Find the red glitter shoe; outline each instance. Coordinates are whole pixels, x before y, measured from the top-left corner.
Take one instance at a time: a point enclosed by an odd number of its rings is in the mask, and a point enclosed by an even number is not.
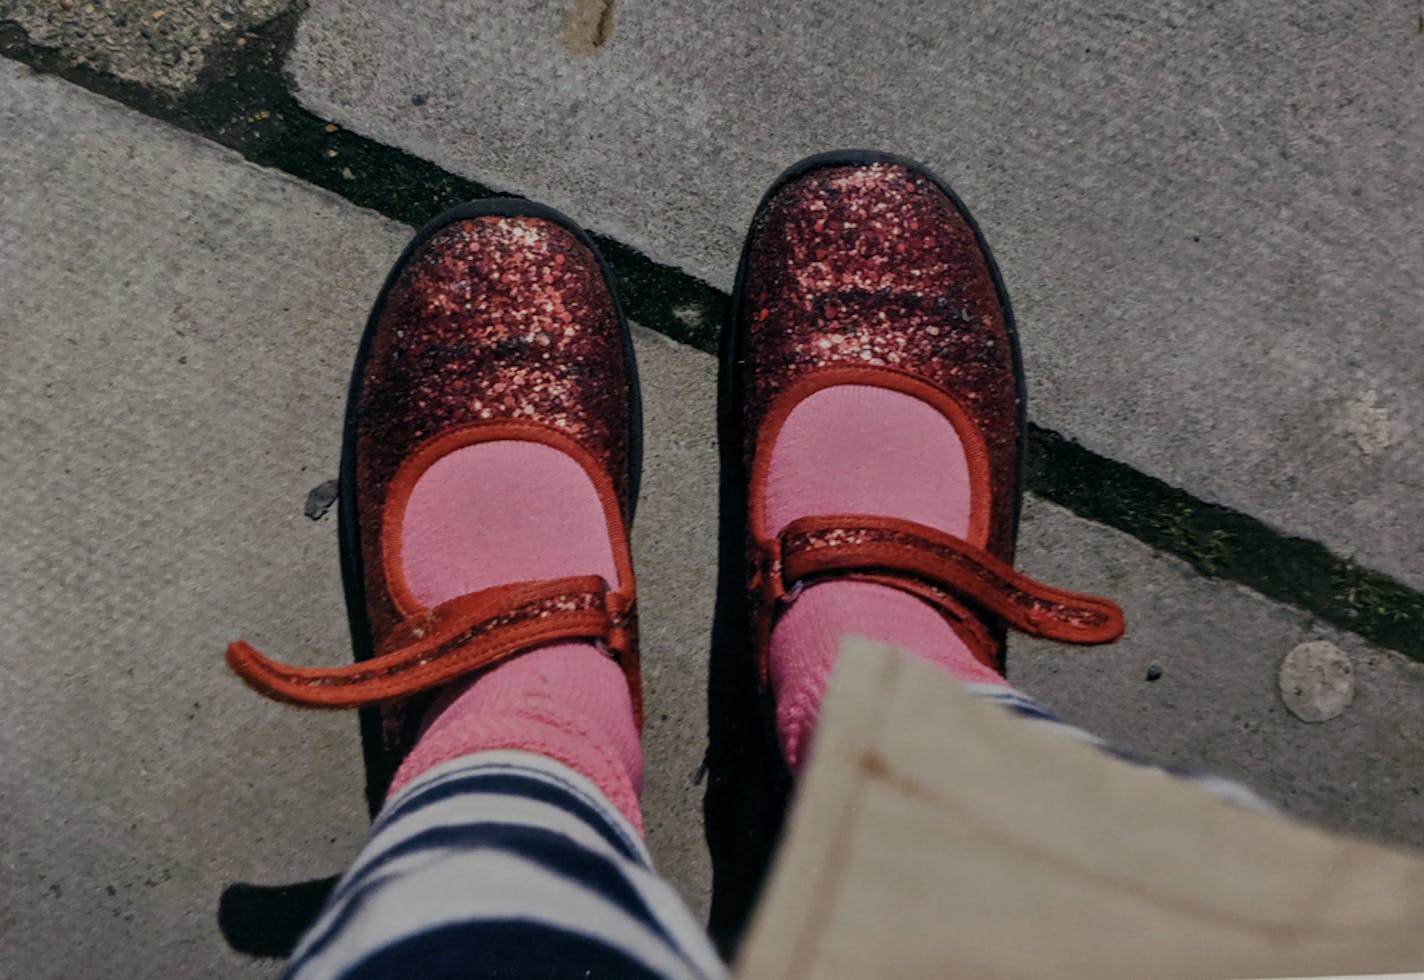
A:
[[[576,639],[600,641],[626,672],[640,729],[642,718],[633,573],[628,544],[641,460],[640,399],[629,331],[613,290],[611,274],[588,237],[559,212],[524,201],[491,199],[442,213],[418,233],[396,263],[374,305],[357,356],[348,398],[340,476],[340,545],[355,664],[306,669],[273,662],[240,641],[228,648],[228,664],[245,682],[268,697],[313,708],[361,708],[369,802],[375,812],[399,763],[413,744],[423,709],[438,688],[543,644]],[[415,482],[438,460],[462,448],[496,440],[529,440],[559,449],[583,466],[603,504],[618,582],[594,575],[502,585],[426,607],[411,594],[399,555],[401,522]]]
[[[1025,430],[1025,403],[1019,350],[1009,303],[994,262],[968,212],[943,182],[913,161],[870,152],[850,151],[812,156],[778,178],[756,211],[742,256],[721,361],[720,414],[723,479],[723,567],[711,689],[712,743],[707,819],[715,866],[713,932],[725,950],[735,944],[782,818],[789,781],[775,742],[768,664],[772,628],[783,605],[807,582],[853,579],[896,588],[931,604],[984,665],[1003,672],[1005,627],[1073,643],[1110,643],[1124,630],[1121,612],[1112,602],[1043,586],[1012,570],[1020,502]],[[877,514],[811,514],[772,531],[765,517],[772,444],[794,408],[810,396],[833,386],[869,386],[908,395],[950,423],[965,450],[969,488],[967,532],[962,538],[923,524]]]

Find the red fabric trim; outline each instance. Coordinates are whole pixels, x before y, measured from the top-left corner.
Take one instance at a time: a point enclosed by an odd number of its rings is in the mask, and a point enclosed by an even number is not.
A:
[[[474,423],[449,430],[417,446],[402,463],[388,486],[381,517],[381,550],[383,570],[392,602],[403,616],[409,617],[425,608],[413,596],[404,577],[399,545],[405,512],[415,486],[427,469],[441,458],[462,448],[488,442],[508,440],[541,443],[570,456],[582,467],[593,485],[603,507],[619,581],[611,584],[615,590],[630,595],[634,594],[634,581],[627,535],[617,494],[610,476],[579,443],[541,423],[494,421]]]
[[[381,561],[387,589],[394,607],[408,620],[425,610],[413,596],[404,577],[399,548],[404,517],[409,498],[421,475],[439,459],[461,448],[485,442],[508,440],[534,442],[549,446],[573,458],[587,474],[601,502],[619,582],[611,584],[610,602],[623,611],[618,628],[608,638],[608,646],[615,652],[627,678],[638,728],[643,730],[644,704],[637,640],[636,589],[628,536],[615,484],[605,469],[575,440],[542,423],[500,420],[473,423],[448,430],[416,447],[403,462],[388,486],[381,517]]]
[[[228,646],[228,666],[251,687],[274,699],[314,708],[347,708],[367,706],[404,698],[445,684],[461,676],[490,667],[532,647],[570,639],[608,639],[616,633],[622,613],[611,607],[601,579],[593,575],[512,585],[463,596],[424,611],[400,624],[375,658],[339,667],[296,667],[272,661],[241,641]]]
[[[602,639],[622,668],[628,683],[637,727],[643,730],[644,706],[638,649],[635,583],[626,527],[613,479],[579,443],[539,422],[498,421],[467,424],[422,443],[405,459],[388,486],[379,529],[382,571],[388,595],[403,619],[381,643],[381,652],[370,660],[335,668],[295,668],[272,661],[241,641],[229,645],[226,660],[233,671],[258,692],[281,701],[317,708],[347,708],[396,701],[488,667],[530,648],[569,639]],[[463,447],[498,440],[538,442],[573,457],[587,473],[604,509],[618,581],[610,584],[593,575],[535,583],[516,583],[453,599],[430,610],[413,598],[403,574],[399,551],[402,524],[409,497],[421,475],[437,460]],[[585,608],[544,608],[560,598],[582,597]],[[543,611],[533,620],[519,614],[537,607]]]
[[[965,408],[946,390],[915,375],[890,367],[843,366],[821,368],[805,375],[777,397],[766,414],[758,431],[748,487],[749,529],[754,546],[763,559],[748,588],[762,597],[755,610],[753,625],[761,683],[769,684],[769,650],[776,603],[785,592],[783,584],[762,573],[780,543],[767,534],[765,514],[765,495],[772,450],[784,424],[794,408],[807,397],[829,386],[856,385],[890,389],[925,402],[950,421],[959,437],[966,457],[970,483],[970,520],[967,539],[981,549],[988,543],[992,513],[990,460],[983,435]],[[980,648],[971,643],[977,654]]]
[[[987,544],[991,514],[990,499],[991,489],[988,450],[981,431],[959,401],[943,389],[916,376],[893,368],[843,366],[822,368],[804,376],[776,398],[763,421],[758,433],[749,485],[750,526],[754,539],[763,540],[767,537],[765,522],[765,492],[770,466],[771,451],[787,419],[796,406],[810,395],[828,387],[857,385],[893,390],[925,402],[950,421],[961,441],[966,457],[971,489],[970,522],[967,539],[981,549]]]
[[[939,590],[968,599],[1022,633],[1070,643],[1097,644],[1114,642],[1126,628],[1121,609],[1110,600],[1047,586],[1015,571],[1012,567],[982,549],[931,527],[897,519],[862,515],[830,515],[798,519],[783,531],[776,553],[779,560],[765,572],[768,578],[781,578],[781,591],[790,583],[829,574],[866,573],[934,601]]]

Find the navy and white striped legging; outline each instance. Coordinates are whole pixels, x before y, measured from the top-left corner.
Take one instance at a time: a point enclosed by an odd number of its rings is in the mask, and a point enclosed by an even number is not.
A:
[[[587,778],[545,757],[517,751],[488,751],[456,759],[423,774],[386,803],[363,850],[292,957],[285,975],[294,978],[459,977],[720,977],[726,973],[703,930],[667,882],[659,877],[636,830]],[[968,689],[1047,729],[1098,745],[1130,763],[1138,760],[1059,720],[1046,706],[1009,688],[971,684]],[[1268,809],[1249,789],[1221,778],[1180,772],[1238,804]]]

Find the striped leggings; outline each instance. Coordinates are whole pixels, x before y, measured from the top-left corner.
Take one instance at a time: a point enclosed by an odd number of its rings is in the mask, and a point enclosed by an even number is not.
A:
[[[296,951],[284,975],[295,978],[459,977],[718,977],[726,974],[706,935],[671,887],[659,877],[637,832],[591,782],[565,766],[538,755],[514,751],[489,751],[459,758],[423,774],[386,803],[363,850]],[[1009,688],[970,684],[971,691],[1065,737],[1089,741],[1134,765],[1139,760],[1058,719],[1047,707]],[[1248,807],[1268,809],[1249,789],[1221,778],[1182,772],[1219,795]]]

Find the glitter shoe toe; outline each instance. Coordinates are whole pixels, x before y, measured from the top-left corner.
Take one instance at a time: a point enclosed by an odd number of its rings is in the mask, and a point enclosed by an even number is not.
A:
[[[987,666],[1003,671],[1005,628],[1075,643],[1111,643],[1123,630],[1122,612],[1110,601],[1044,586],[1013,570],[1025,429],[1025,404],[1017,337],[1008,299],[990,253],[968,212],[944,183],[915,162],[869,151],[846,151],[809,158],[783,173],[760,203],[746,239],[722,353],[719,401],[723,474],[723,567],[711,683],[713,724],[707,815],[715,875],[712,929],[726,951],[735,943],[779,828],[791,782],[775,745],[768,656],[775,619],[807,583],[852,578],[905,591],[932,606]],[[888,389],[923,403],[952,425],[965,452],[970,491],[968,529],[963,536],[882,514],[810,514],[773,530],[764,516],[771,449],[790,412],[810,396],[835,385]]]
[[[439,687],[541,644],[576,638],[601,641],[624,669],[641,723],[634,584],[628,542],[640,464],[640,406],[629,332],[613,291],[611,275],[587,236],[563,215],[525,201],[495,200],[461,206],[438,217],[418,233],[397,262],[376,301],[358,352],[349,395],[340,479],[340,542],[355,664],[331,668],[298,668],[276,663],[239,642],[229,649],[228,662],[247,683],[268,696],[308,707],[361,707],[369,802],[377,807],[396,768],[413,743],[423,708]],[[619,582],[592,576],[510,584],[426,608],[412,597],[395,558],[404,506],[418,477],[443,456],[476,443],[514,438],[555,447],[581,463],[604,505]]]

